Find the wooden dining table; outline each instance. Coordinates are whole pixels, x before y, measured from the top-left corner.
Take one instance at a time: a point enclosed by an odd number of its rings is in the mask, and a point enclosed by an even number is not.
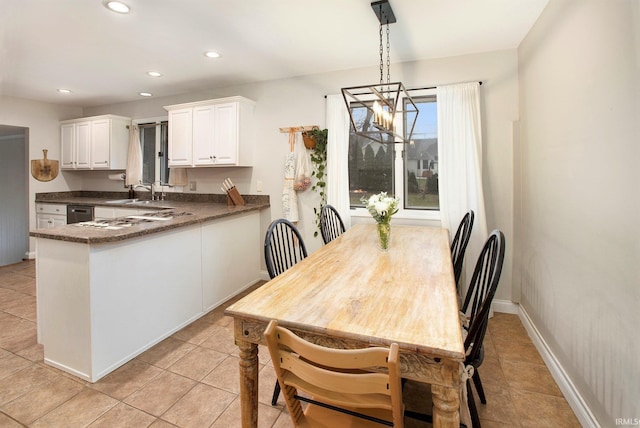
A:
[[[241,416],[243,428],[258,427],[258,344],[264,344],[263,332],[271,319],[306,339],[321,345],[337,348],[361,348],[371,346],[387,346],[396,342],[400,349],[402,377],[432,385],[433,427],[458,427],[462,365],[465,357],[449,243],[448,230],[440,228],[391,225],[391,243],[386,251],[380,250],[375,224],[359,224],[253,292],[227,308],[224,313],[234,318],[234,341],[239,348]]]

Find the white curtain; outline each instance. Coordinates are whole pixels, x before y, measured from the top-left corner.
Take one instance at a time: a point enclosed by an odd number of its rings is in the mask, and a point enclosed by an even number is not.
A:
[[[475,218],[472,234],[465,255],[465,266],[460,284],[462,296],[466,293],[466,282],[470,279],[478,256],[488,236],[485,211],[482,176],[482,132],[481,128],[479,82],[458,84],[437,87],[439,180],[441,226],[449,229],[450,239],[455,235],[456,230],[464,214],[471,209],[475,212]]]
[[[342,219],[346,229],[350,229],[350,209],[348,177],[349,123],[350,125],[349,116],[342,95],[327,95],[326,113],[328,134],[327,149],[327,168],[326,187],[327,203],[334,206],[340,215]]]
[[[126,169],[125,186],[140,184],[142,181],[143,159],[138,126],[134,125],[131,128]]]

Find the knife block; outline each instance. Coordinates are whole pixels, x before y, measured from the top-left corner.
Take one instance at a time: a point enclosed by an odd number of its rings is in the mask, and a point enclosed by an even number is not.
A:
[[[227,204],[230,205],[229,202],[230,200],[232,205],[245,205],[245,201],[244,200],[236,188],[237,187],[233,187],[227,191]]]

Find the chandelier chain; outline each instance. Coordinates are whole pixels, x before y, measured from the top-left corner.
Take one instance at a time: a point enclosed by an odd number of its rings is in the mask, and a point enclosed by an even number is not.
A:
[[[389,23],[387,22],[386,28],[387,44],[386,42],[387,58],[387,65],[386,63],[387,69],[387,85],[391,84],[390,83],[390,50],[389,27]]]
[[[384,50],[383,47],[383,29],[382,22],[379,27],[379,38],[380,42],[379,45],[380,65],[379,63],[380,71],[380,85],[384,84],[383,83],[384,66],[383,59]]]

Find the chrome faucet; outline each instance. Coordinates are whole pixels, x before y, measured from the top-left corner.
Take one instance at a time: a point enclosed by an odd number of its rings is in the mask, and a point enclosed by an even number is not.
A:
[[[147,190],[151,193],[151,201],[156,200],[155,193],[154,184],[153,182],[147,185],[143,184],[137,184],[132,187],[135,189],[141,187]]]

